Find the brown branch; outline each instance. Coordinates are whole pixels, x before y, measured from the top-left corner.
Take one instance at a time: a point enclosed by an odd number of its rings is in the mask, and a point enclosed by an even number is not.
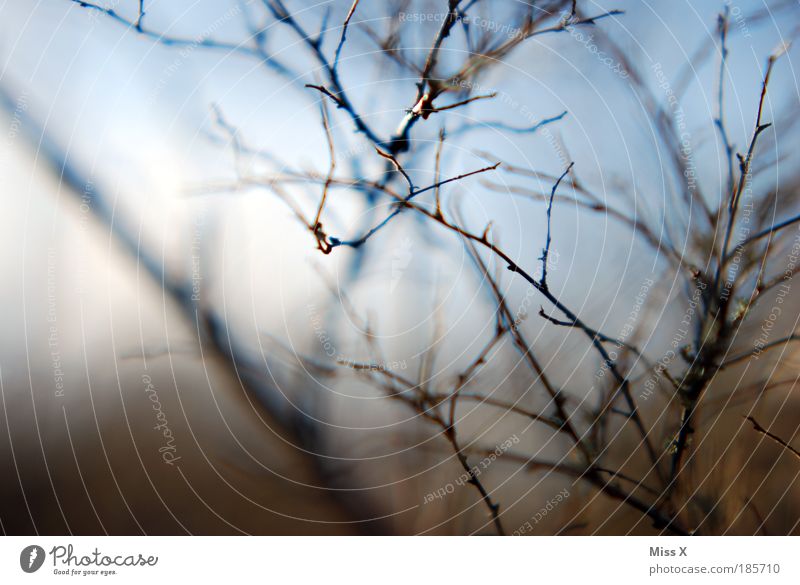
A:
[[[329,170],[323,186],[322,194],[320,200],[313,222],[308,227],[316,237],[318,248],[324,253],[330,253],[331,249],[326,240],[326,236],[323,231],[323,227],[320,222],[323,211],[336,167],[336,159],[334,142],[330,126],[326,102],[321,102],[320,106],[323,125],[329,152],[330,162]]]
[[[473,96],[469,98],[450,104],[440,107],[432,107],[427,111],[430,114],[441,112],[457,108],[476,101],[487,99],[491,99],[497,96],[497,92],[493,92],[489,94]]]
[[[415,190],[415,188],[412,180],[394,155],[390,153],[382,151],[381,149],[376,147],[375,149],[378,155],[390,161],[398,172],[401,174],[408,184],[409,198]],[[438,185],[434,188],[438,189]]]
[[[592,462],[593,457],[592,450],[585,442],[577,431],[569,414],[566,409],[564,394],[552,384],[541,365],[534,354],[530,344],[526,340],[509,308],[505,298],[501,291],[497,281],[489,272],[487,267],[478,253],[473,239],[465,237],[465,242],[469,249],[471,257],[478,267],[485,280],[489,283],[498,307],[498,330],[504,328],[503,322],[505,321],[505,329],[510,333],[513,343],[538,380],[543,384],[554,405],[557,417],[560,423],[559,430],[566,433],[588,464]],[[485,242],[487,235],[485,231],[482,237]]]
[[[537,413],[510,403],[480,394],[465,392],[461,392],[458,399],[472,401],[498,408],[507,412],[511,412],[545,425],[556,431],[565,432],[565,422],[560,419]],[[431,396],[431,400],[443,402],[452,396],[451,394],[440,394]]]
[[[707,309],[706,319],[710,326],[706,328],[706,339],[685,376],[679,393],[683,404],[679,429],[672,456],[669,482],[665,491],[665,499],[669,496],[677,484],[677,477],[680,472],[683,457],[688,447],[691,435],[695,432],[694,420],[700,399],[711,381],[721,368],[717,365],[720,355],[730,335],[730,324],[727,317],[730,301],[733,297],[728,284],[721,281],[722,271],[725,261],[729,258],[728,249],[735,222],[741,196],[747,183],[751,180],[750,170],[759,136],[771,125],[762,123],[763,109],[771,73],[775,62],[782,53],[780,51],[769,56],[766,71],[762,80],[755,125],[746,155],[737,155],[739,159],[739,180],[734,190],[730,195],[727,206],[728,221],[725,230],[725,235],[718,256],[720,260],[717,264],[710,296],[710,305]],[[717,327],[712,326],[717,322],[721,324]]]
[[[369,230],[359,238],[352,240],[342,240],[333,237],[329,237],[329,241],[332,247],[345,246],[356,248],[361,246],[370,238],[384,227],[406,207],[410,207],[419,210],[420,208],[412,204],[412,199],[423,193],[453,182],[461,180],[474,175],[483,173],[497,169],[500,163],[496,164],[472,171],[440,181],[426,187],[417,190],[411,189],[407,196],[397,198],[400,205],[381,222]],[[405,172],[403,174],[411,186],[410,180]],[[378,151],[381,156],[386,156],[386,153],[382,153]],[[394,162],[401,168],[394,157]]]

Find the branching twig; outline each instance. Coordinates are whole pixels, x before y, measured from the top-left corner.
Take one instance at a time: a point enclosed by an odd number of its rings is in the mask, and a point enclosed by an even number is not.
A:
[[[778,55],[773,54],[768,58],[766,71],[762,82],[756,120],[754,129],[746,155],[737,155],[739,159],[739,179],[736,189],[730,194],[727,211],[728,218],[721,250],[720,258],[726,258],[728,254],[728,249],[734,226],[741,196],[747,183],[751,180],[750,171],[753,157],[759,136],[772,125],[762,123],[763,107],[772,70]],[[714,280],[716,289],[719,285],[723,263],[719,261]]]
[[[404,197],[397,201],[401,204],[382,221],[359,238],[352,240],[342,240],[333,237],[329,237],[329,241],[332,247],[345,246],[356,248],[361,246],[370,238],[384,227],[406,207],[411,207],[419,209],[411,204],[412,199],[421,194],[453,182],[478,174],[494,170],[498,167],[500,163],[489,166],[453,177],[445,180],[439,181],[427,187],[416,190],[412,190]],[[409,177],[404,172],[404,177]]]

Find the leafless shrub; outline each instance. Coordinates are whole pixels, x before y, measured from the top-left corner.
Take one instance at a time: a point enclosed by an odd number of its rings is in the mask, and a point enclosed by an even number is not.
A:
[[[698,51],[692,66],[717,56],[715,128],[723,156],[721,188],[703,185],[698,168],[704,164],[693,145],[682,98],[692,79],[688,75],[671,84],[658,63],[643,70],[601,25],[625,17],[621,11],[588,12],[576,1],[556,0],[506,11],[479,0],[442,0],[434,3],[388,2],[389,16],[378,25],[360,13],[376,9],[356,0],[341,10],[315,15],[278,0],[265,0],[247,15],[251,36],[242,43],[219,43],[211,39],[171,38],[149,28],[144,1],[133,20],[113,9],[77,0],[79,4],[164,45],[238,52],[288,80],[302,80],[304,90],[316,96],[328,158],[324,172],[299,168],[279,156],[246,148],[246,129],[234,127],[217,108],[214,119],[236,156],[258,156],[272,171],[257,174],[238,166],[236,182],[204,185],[199,192],[230,192],[245,188],[264,189],[284,201],[326,263],[337,254],[347,254],[350,280],[335,287],[324,280],[349,322],[358,323],[369,360],[350,359],[337,349],[335,361],[318,360],[271,340],[272,347],[303,370],[331,379],[356,379],[418,416],[437,439],[436,453],[449,449],[465,475],[460,489],[470,489],[487,514],[470,531],[492,527],[497,534],[537,532],[532,524],[521,530],[518,512],[506,512],[499,466],[515,465],[529,479],[556,471],[601,493],[610,517],[621,507],[632,509],[633,519],[618,531],[634,530],[644,519],[658,533],[686,534],[723,531],[708,519],[719,502],[703,486],[716,463],[700,456],[704,431],[729,409],[746,417],[757,431],[796,455],[798,450],[750,416],[768,391],[780,384],[793,388],[797,378],[780,365],[797,339],[797,311],[789,295],[800,257],[797,177],[778,185],[764,175],[778,164],[759,148],[765,139],[777,144],[779,130],[768,107],[769,86],[786,45],[767,56],[761,83],[753,97],[758,111],[747,141],[739,147],[725,117],[732,21],[728,7],[719,16],[716,46]],[[592,30],[591,53],[599,47],[639,98],[663,154],[664,188],[672,204],[659,217],[636,212],[636,185],[615,185],[613,196],[580,177],[582,162],[562,152],[562,169],[549,173],[506,162],[490,153],[475,153],[486,163],[445,173],[447,155],[471,133],[490,130],[513,139],[556,128],[565,116],[542,112],[526,127],[454,115],[505,98],[501,89],[485,89],[490,72],[537,36],[573,34],[582,29]],[[423,231],[431,228],[461,244],[474,269],[479,291],[486,294],[491,334],[458,371],[437,377],[431,372],[441,340],[437,337],[420,359],[420,376],[390,367],[370,319],[347,297],[366,262],[364,252],[387,258],[377,235],[392,230],[401,215],[413,217]],[[603,330],[590,313],[573,308],[547,268],[560,235],[551,219],[568,205],[600,216],[629,233],[657,266],[623,328],[616,334]],[[526,234],[524,252],[503,246],[494,224],[476,226],[452,191],[462,185],[481,186],[489,199],[497,192],[542,203],[547,232]],[[401,118],[388,125],[344,79],[349,45],[365,41],[381,49],[374,59],[399,71],[407,104]],[[562,456],[545,459],[529,441],[502,452],[489,472],[475,471],[488,449],[469,421],[477,410],[495,421],[511,416],[541,428]],[[561,375],[546,349],[529,333],[530,303],[538,307],[539,327],[582,336],[582,344],[596,355],[592,389]],[[591,491],[567,491],[569,500],[558,508],[562,532],[595,529],[581,520],[597,498]],[[358,192],[367,211],[364,228],[345,232],[335,215],[338,192]],[[212,309],[202,309],[209,337],[234,368],[246,353],[223,334],[224,324]],[[677,309],[678,322],[662,327],[668,349],[660,354],[643,317]],[[430,19],[437,27],[423,56],[410,51],[403,40]],[[305,51],[302,58],[270,53],[269,39],[285,33]],[[725,392],[729,372],[744,369],[751,394]],[[298,440],[312,450],[322,450],[318,434],[295,420]],[[344,157],[336,138],[345,122],[358,136]],[[525,309],[516,310],[509,294],[511,282],[526,285]],[[182,283],[167,288],[191,313],[196,306]],[[749,498],[735,514],[754,509],[756,531],[765,531],[765,523]],[[510,394],[492,391],[491,375],[514,386]],[[263,387],[257,364],[249,364],[248,384]],[[739,11],[735,27],[756,27],[757,13],[744,25]],[[674,290],[669,306],[653,290]],[[315,80],[294,64],[308,59]],[[768,370],[758,364],[776,354],[778,365]],[[420,179],[422,165],[434,179]],[[336,323],[324,326],[335,337]]]

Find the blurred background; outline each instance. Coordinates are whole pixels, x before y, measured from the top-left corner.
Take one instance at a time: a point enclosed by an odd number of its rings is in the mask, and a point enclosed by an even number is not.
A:
[[[491,523],[476,491],[459,479],[464,472],[435,425],[339,362],[372,363],[375,344],[380,347],[380,368],[445,393],[495,333],[496,315],[490,288],[462,241],[440,226],[403,212],[359,250],[342,247],[324,256],[286,199],[313,216],[331,160],[317,92],[304,86],[325,78],[305,43],[258,1],[145,1],[142,19],[138,0],[11,2],[0,5],[0,174],[4,213],[0,259],[3,330],[0,336],[0,526],[5,534],[491,534]],[[796,1],[609,2],[578,2],[587,16],[622,10],[592,24],[530,38],[465,88],[465,95],[497,94],[419,122],[404,166],[419,187],[503,160],[505,168],[536,170],[530,175],[501,171],[470,177],[440,189],[445,210],[480,234],[488,221],[508,254],[534,273],[546,239],[546,202],[527,195],[549,193],[553,181],[574,161],[570,195],[583,186],[606,204],[622,207],[690,260],[701,233],[695,211],[681,207],[682,188],[651,116],[648,94],[680,124],[702,199],[718,206],[724,182],[724,153],[715,133],[719,55],[718,14],[730,14],[724,110],[732,143],[744,149],[752,132],[767,57],[799,32],[800,7]],[[707,533],[800,533],[800,462],[754,434],[741,417],[754,412],[788,441],[798,432],[796,351],[789,347],[741,371],[726,373],[711,388],[693,461],[694,500]],[[634,339],[654,362],[664,355],[687,310],[686,290],[657,253],[609,213],[594,213],[568,201],[554,206],[548,280],[560,299],[600,330],[620,333],[643,294],[647,305],[637,316]],[[536,534],[657,533],[639,514],[571,477],[527,465],[527,457],[563,458],[568,450],[553,433],[487,404],[462,403],[458,424],[475,465],[496,448],[502,452],[480,475],[501,508],[507,529]],[[402,62],[423,63],[447,3],[360,1],[338,62],[342,84],[368,123],[388,137],[413,104],[417,79]],[[599,361],[583,334],[554,326],[536,315],[543,301],[509,273],[497,278],[541,364],[577,404],[596,402]],[[775,123],[759,145],[761,171],[752,190],[780,197],[780,210],[798,211],[797,47],[788,47],[773,71],[764,116]],[[470,391],[540,409],[549,403],[509,341],[492,351]],[[328,234],[344,239],[358,236],[393,210],[390,198],[371,199],[348,185],[331,190],[323,221]],[[343,111],[330,105],[327,114],[341,176],[381,177],[385,165]],[[473,27],[494,42],[513,36],[519,12],[530,3],[557,22],[569,2],[472,1]],[[307,31],[329,30],[319,46],[332,59],[351,1],[286,3]],[[476,49],[458,28],[442,47],[443,70]],[[668,436],[676,415],[655,400],[642,407],[649,420]],[[796,331],[800,297],[791,289],[776,328]],[[633,437],[622,433],[610,443],[624,467]],[[762,332],[757,319],[740,335],[743,348]],[[447,132],[437,175],[435,157],[441,128]],[[314,178],[275,186],[269,176]],[[398,50],[387,51],[378,41],[393,36]],[[502,264],[489,262],[488,273],[507,272]],[[624,469],[640,476],[635,461]]]

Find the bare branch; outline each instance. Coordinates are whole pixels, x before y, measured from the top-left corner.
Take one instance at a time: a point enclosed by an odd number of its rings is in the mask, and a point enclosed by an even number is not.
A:
[[[727,360],[718,367],[721,369],[726,368],[739,362],[747,360],[764,352],[772,348],[784,345],[793,341],[800,341],[800,334],[794,334],[772,341],[751,351],[737,355]]]
[[[739,180],[735,191],[730,194],[728,208],[728,220],[722,245],[720,258],[728,258],[728,249],[738,209],[740,198],[746,184],[751,180],[750,171],[754,153],[758,139],[762,132],[772,125],[768,123],[762,124],[763,107],[772,70],[777,57],[774,53],[768,58],[766,71],[762,83],[755,125],[746,156],[738,155],[739,161]],[[715,278],[715,290],[719,285],[723,262],[718,262]]]
[[[763,428],[752,416],[746,416],[745,419],[751,422],[755,431],[766,436],[767,437],[784,448],[797,458],[800,459],[800,451],[794,448],[787,442],[776,435]]]
[[[228,53],[236,53],[257,59],[270,69],[293,81],[295,76],[288,67],[274,57],[266,53],[261,46],[254,47],[241,44],[224,42],[206,38],[190,38],[174,37],[146,29],[142,26],[142,20],[145,15],[143,0],[140,0],[140,6],[137,21],[131,21],[122,16],[113,9],[85,0],[69,0],[80,7],[93,10],[106,15],[111,19],[162,45],[170,47],[199,47],[210,50],[222,51]]]
[[[320,105],[323,125],[329,152],[330,162],[329,170],[324,184],[322,193],[315,217],[309,228],[317,239],[318,249],[327,254],[332,250],[326,240],[326,236],[323,231],[323,227],[320,221],[327,198],[329,189],[332,182],[336,166],[335,147],[328,117],[327,104],[322,101]]]
[[[449,183],[455,182],[474,175],[494,170],[498,167],[500,163],[489,166],[440,181],[422,189],[415,190],[411,190],[407,196],[399,199],[400,205],[381,222],[357,239],[353,240],[342,240],[333,237],[329,237],[330,244],[334,247],[345,246],[356,248],[362,245],[377,232],[384,227],[406,207],[412,207],[411,200],[421,194],[437,188]]]
[[[566,169],[557,180],[553,186],[550,195],[547,207],[547,225],[546,244],[540,259],[542,262],[542,275],[540,280],[540,284],[546,291],[548,287],[546,280],[547,276],[547,265],[551,242],[551,220],[553,201],[556,191],[561,182],[571,170],[574,165],[574,162],[570,162]]]
[[[354,14],[360,0],[354,0],[343,23],[341,36],[336,50],[333,65],[333,70],[337,69],[341,52],[346,39],[346,35],[349,23]]]
[[[749,237],[740,243],[738,247],[743,248],[765,237],[770,236],[780,231],[785,228],[800,222],[800,215],[797,215],[763,230]],[[730,258],[730,253],[726,258],[726,260]]]

